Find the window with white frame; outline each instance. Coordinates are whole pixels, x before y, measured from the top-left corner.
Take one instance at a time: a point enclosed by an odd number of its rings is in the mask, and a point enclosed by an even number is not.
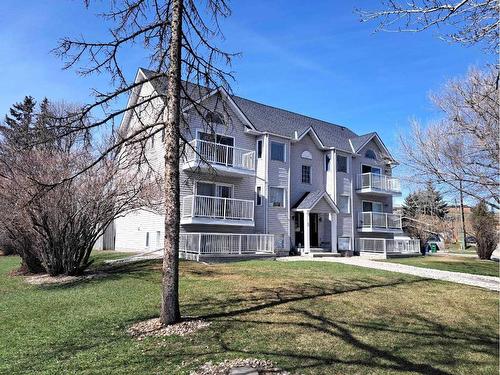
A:
[[[329,171],[330,169],[330,165],[331,159],[330,154],[325,154],[325,171]]]
[[[350,237],[338,237],[338,250],[351,250],[351,241]]]
[[[347,195],[340,195],[338,205],[340,213],[350,213],[350,197]]]
[[[269,205],[272,207],[284,207],[285,205],[285,190],[284,188],[274,187],[270,187],[269,190]]]
[[[271,142],[271,160],[280,161],[284,162],[285,160],[285,144],[283,143],[275,142]]]
[[[262,140],[258,140],[257,143],[257,157],[259,158],[263,157],[262,156],[263,141]]]
[[[311,166],[302,165],[302,174],[301,179],[302,183],[310,184],[311,182]]]
[[[347,161],[347,156],[337,155],[336,160],[337,168],[337,172],[342,172],[346,173],[348,172]]]
[[[232,198],[233,193],[233,189],[232,185],[225,185],[207,182],[198,181],[196,184],[196,195],[207,196],[212,196],[224,198]]]
[[[261,206],[262,204],[262,197],[261,193],[262,189],[261,186],[257,186],[256,191],[256,206]]]
[[[149,232],[146,232],[146,237],[145,246],[148,247],[149,247]]]

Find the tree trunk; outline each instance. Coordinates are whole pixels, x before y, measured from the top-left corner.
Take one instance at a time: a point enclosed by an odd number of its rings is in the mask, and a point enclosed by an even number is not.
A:
[[[181,74],[181,47],[183,0],[172,0],[172,9],[171,38],[169,56],[169,67],[167,75],[167,119],[165,127],[165,138],[164,142],[165,152],[165,225],[162,294],[162,300],[160,316],[160,321],[166,325],[181,321],[178,293],[179,275],[178,271],[179,261],[180,203],[179,192],[180,188],[179,177],[179,147],[180,125],[180,96]]]
[[[465,217],[464,208],[463,197],[462,182],[460,179],[459,184],[460,204],[461,221],[462,231],[462,243],[464,252],[467,248],[466,234],[465,221]]]

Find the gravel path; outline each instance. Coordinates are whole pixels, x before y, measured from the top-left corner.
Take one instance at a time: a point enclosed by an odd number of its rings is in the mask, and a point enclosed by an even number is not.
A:
[[[496,277],[446,271],[411,266],[394,263],[382,262],[365,259],[360,257],[322,258],[285,257],[277,259],[280,261],[302,261],[307,260],[327,262],[334,262],[374,269],[407,274],[427,278],[452,282],[479,287],[495,291],[500,291],[500,278]]]

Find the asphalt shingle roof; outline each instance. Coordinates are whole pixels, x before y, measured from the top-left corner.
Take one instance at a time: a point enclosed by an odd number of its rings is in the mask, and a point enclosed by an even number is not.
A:
[[[315,190],[317,191],[307,192],[292,206],[292,209],[305,210],[309,210],[313,209],[320,199],[326,194],[326,190]]]
[[[268,132],[294,139],[296,132],[299,136],[312,127],[324,146],[331,147],[345,151],[352,152],[351,142],[355,150],[364,143],[375,133],[359,136],[348,128],[338,125],[306,116],[286,110],[274,107],[234,95],[230,95],[232,99],[256,129],[263,132]],[[209,89],[190,83],[186,83],[186,90],[192,98],[198,98],[208,93]],[[157,91],[161,92],[165,90],[165,84],[159,80],[151,81]],[[147,77],[151,77],[155,73],[146,69],[141,68],[141,70]]]

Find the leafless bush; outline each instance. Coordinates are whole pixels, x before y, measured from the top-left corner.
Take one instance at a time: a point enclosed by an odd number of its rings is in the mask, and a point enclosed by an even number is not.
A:
[[[90,265],[89,256],[96,241],[112,220],[128,211],[139,207],[148,206],[154,208],[154,203],[160,203],[156,180],[149,174],[129,163],[118,164],[112,155],[102,158],[96,163],[91,163],[99,145],[94,145],[86,134],[69,138],[54,138],[54,144],[45,139],[36,146],[28,145],[12,148],[8,141],[2,144],[0,183],[0,210],[11,213],[0,219],[16,252],[22,259],[29,272],[39,272],[41,268],[51,275],[67,274],[72,275],[80,274]],[[28,138],[33,141],[36,135]]]

